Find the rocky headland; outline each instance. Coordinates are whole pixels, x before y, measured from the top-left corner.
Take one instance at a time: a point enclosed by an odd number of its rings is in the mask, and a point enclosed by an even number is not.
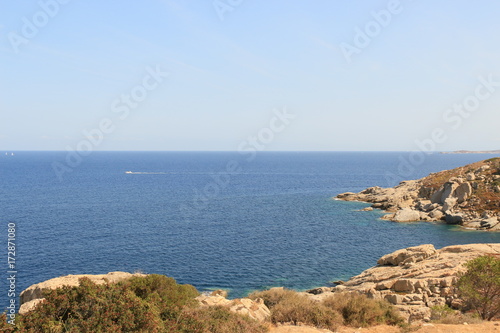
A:
[[[456,150],[458,151],[445,152],[441,152],[441,154],[500,154],[500,150],[496,150],[480,151],[461,150]]]
[[[455,224],[471,229],[494,231],[500,231],[500,158],[493,158],[454,169],[433,173],[421,179],[405,181],[392,188],[371,187],[358,193],[347,192],[337,195],[336,199],[347,201],[359,201],[372,203],[371,207],[381,209],[387,212],[383,219],[399,222],[430,221],[443,221],[449,224]]]

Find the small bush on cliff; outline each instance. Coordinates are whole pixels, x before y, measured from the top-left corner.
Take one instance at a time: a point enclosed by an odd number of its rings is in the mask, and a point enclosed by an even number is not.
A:
[[[500,314],[500,259],[493,256],[481,256],[470,261],[465,264],[467,271],[460,276],[457,286],[460,297],[465,301],[469,308],[477,312],[484,320],[491,320]]]
[[[251,293],[248,297],[254,300],[258,298],[263,299],[265,305],[270,309],[274,308],[278,304],[284,301],[289,300],[293,300],[297,299],[298,295],[296,291],[291,290],[283,288],[274,288],[262,291],[258,291]]]
[[[326,328],[332,330],[336,330],[343,322],[342,316],[337,312],[329,308],[318,302],[313,301],[308,297],[291,290],[274,288],[274,289],[259,292],[255,292],[249,295],[250,299],[262,298],[266,306],[268,306],[271,312],[271,321],[275,324],[285,323],[292,324],[304,324],[321,328]]]
[[[191,333],[241,333],[245,332],[260,333],[268,332],[267,326],[260,324],[247,316],[236,314],[232,312],[227,308],[222,306],[214,306],[210,307],[207,307],[191,309],[186,309],[182,319],[182,329],[178,332]]]
[[[431,316],[432,322],[442,324],[446,324],[459,325],[464,323],[473,324],[479,324],[484,321],[475,313],[462,313],[461,311],[455,310],[446,305],[436,306],[431,307]]]
[[[344,324],[356,327],[362,326],[363,327],[371,326],[379,324],[398,325],[402,324],[404,321],[395,308],[391,304],[384,300],[379,300],[371,299],[364,295],[356,293],[338,293],[324,300],[324,305],[342,314],[344,320]]]
[[[195,288],[189,285],[178,285],[174,279],[159,275],[149,275],[145,277],[138,277],[112,284],[105,284],[97,285],[87,278],[80,279],[80,285],[76,287],[65,286],[45,293],[45,301],[39,304],[35,309],[16,319],[16,327],[8,327],[14,332],[49,332],[53,333],[66,332],[98,333],[103,332],[165,332],[208,333],[265,332],[265,328],[252,319],[231,312],[226,308],[198,308],[198,302],[194,299],[198,294]]]
[[[46,300],[24,316],[22,316],[19,324],[20,332],[101,332],[148,331],[157,332],[170,325],[160,320],[158,307],[154,304],[148,304],[135,295],[131,290],[125,288],[123,284],[109,284],[97,285],[87,278],[82,278],[78,287],[65,286],[45,293]]]
[[[404,323],[403,319],[392,305],[385,301],[370,299],[364,295],[353,293],[345,293],[335,294],[325,299],[321,302],[317,302],[304,295],[299,294],[293,291],[284,289],[272,289],[265,291],[252,293],[249,297],[254,299],[257,298],[262,298],[271,311],[271,320],[275,323],[303,323],[318,327],[328,328],[334,330],[339,326],[343,324],[356,327],[363,326],[363,327],[380,324],[396,325],[400,325]]]
[[[0,315],[0,332],[5,333],[9,333],[14,332],[15,327],[7,322],[8,319],[5,313],[4,313]]]

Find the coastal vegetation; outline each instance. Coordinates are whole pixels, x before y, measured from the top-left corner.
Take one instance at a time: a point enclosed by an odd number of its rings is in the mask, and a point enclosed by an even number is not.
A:
[[[231,312],[227,307],[200,307],[195,299],[199,294],[193,286],[177,284],[174,279],[160,275],[149,275],[144,277],[136,277],[116,283],[97,284],[86,278],[81,278],[79,286],[65,286],[45,292],[45,300],[28,313],[16,317],[15,325],[6,324],[4,315],[0,328],[2,332],[80,332],[96,333],[103,332],[173,332],[198,333],[267,332],[267,327],[245,316]]]
[[[401,325],[405,322],[394,306],[384,300],[379,300],[371,299],[364,295],[357,293],[340,293],[334,294],[320,301],[313,300],[309,297],[291,290],[280,288],[274,288],[269,290],[251,293],[249,297],[253,299],[262,298],[271,311],[271,321],[275,324],[289,323],[296,324],[304,324],[321,328],[335,330],[342,325],[356,327],[365,327],[382,324],[395,325]]]
[[[78,286],[64,286],[43,291],[44,299],[31,310],[15,317],[15,325],[6,323],[4,314],[0,327],[0,331],[5,332],[135,332],[231,333],[244,332],[267,332],[272,324],[283,324],[306,325],[334,330],[341,326],[364,327],[380,324],[398,325],[403,324],[404,320],[393,306],[384,300],[374,300],[357,293],[340,293],[320,301],[312,300],[307,294],[281,288],[275,288],[265,291],[251,293],[249,297],[256,304],[269,307],[271,316],[266,319],[258,321],[240,313],[236,313],[227,306],[215,304],[203,306],[198,292],[192,285],[178,285],[174,279],[161,275],[132,276],[134,277],[113,283],[96,283],[86,277],[78,279]],[[220,302],[225,297],[216,295],[211,297]]]
[[[500,258],[493,256],[486,255],[473,259],[465,264],[467,271],[462,274],[459,279],[457,285],[460,297],[464,300],[466,307],[476,312],[483,320],[491,320],[500,315]]]

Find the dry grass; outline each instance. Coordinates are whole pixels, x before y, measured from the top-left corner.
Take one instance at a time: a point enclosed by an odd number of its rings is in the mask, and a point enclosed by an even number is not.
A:
[[[264,333],[269,331],[267,325],[262,324],[246,316],[231,312],[228,308],[221,306],[212,306],[193,309],[185,309],[184,314],[182,332],[211,333],[237,333],[241,332]]]
[[[325,329],[336,330],[343,322],[343,318],[338,312],[318,302],[312,300],[306,296],[290,290],[282,289],[274,289],[265,291],[252,293],[249,297],[253,299],[258,298],[262,298],[271,311],[271,321],[275,324],[291,324],[296,325],[303,324]]]
[[[345,325],[357,327],[366,327],[380,324],[399,325],[403,323],[404,321],[395,308],[391,304],[384,300],[379,300],[371,299],[363,295],[355,293],[338,293],[324,300],[323,304],[328,307],[342,314]]]
[[[460,311],[452,309],[446,305],[444,306],[436,306],[431,308],[431,316],[432,322],[438,324],[457,325],[465,323],[470,324],[480,324],[484,322],[477,314],[471,313],[463,313]]]
[[[355,293],[343,293],[335,294],[321,302],[315,301],[305,295],[290,290],[282,289],[274,289],[265,291],[252,293],[249,298],[262,298],[271,311],[271,319],[274,324],[304,324],[321,328],[326,328],[334,330],[341,325],[345,325],[355,327],[366,327],[379,324],[401,325],[404,321],[393,306],[385,301],[370,299],[363,295]]]

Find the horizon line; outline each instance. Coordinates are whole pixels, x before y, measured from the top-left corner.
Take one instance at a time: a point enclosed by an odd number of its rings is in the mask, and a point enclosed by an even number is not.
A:
[[[500,150],[467,150],[461,149],[459,150],[439,150],[433,151],[411,150],[272,150],[254,151],[258,153],[268,153],[291,152],[289,153],[297,152],[301,152],[305,153],[310,152],[358,152],[363,153],[378,152],[391,153],[389,152],[399,153],[403,152],[404,153],[420,152],[428,154],[437,153],[455,153],[466,152],[482,154],[480,153],[491,154],[500,153]],[[189,152],[211,152],[242,153],[237,150],[96,150],[89,153],[118,152]],[[10,153],[21,152],[69,152],[66,150],[34,150],[28,149],[8,150],[0,149],[0,152]]]

